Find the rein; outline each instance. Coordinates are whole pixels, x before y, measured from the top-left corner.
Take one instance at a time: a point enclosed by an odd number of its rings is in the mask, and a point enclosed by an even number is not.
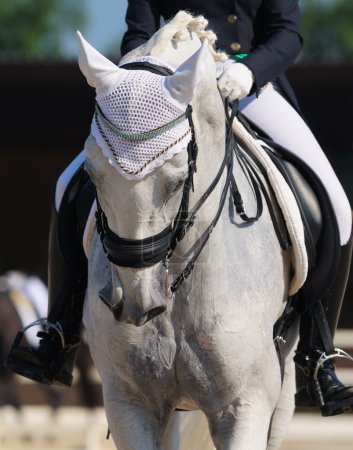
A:
[[[188,119],[192,136],[187,148],[188,156],[188,175],[184,185],[181,203],[177,214],[172,223],[159,233],[153,236],[139,240],[121,238],[109,228],[108,222],[105,214],[101,207],[97,197],[97,211],[96,215],[97,229],[104,249],[110,262],[118,266],[136,268],[149,267],[162,261],[166,269],[166,279],[168,275],[169,261],[177,244],[182,240],[189,229],[193,226],[197,213],[218,184],[226,168],[227,171],[226,180],[222,192],[218,209],[215,216],[201,237],[196,244],[196,250],[182,272],[175,279],[170,286],[166,286],[166,294],[170,291],[173,295],[180,286],[189,276],[193,269],[196,260],[206,244],[222,212],[232,180],[234,139],[232,129],[232,123],[237,110],[238,102],[234,102],[230,114],[228,102],[225,103],[226,124],[227,128],[226,132],[225,155],[218,172],[208,188],[189,212],[189,199],[191,188],[193,191],[193,176],[197,169],[196,165],[198,150],[195,138],[191,106],[189,105],[183,117]],[[133,70],[147,70],[160,75],[169,75],[173,73],[168,69],[144,62],[125,64],[122,68]],[[156,130],[142,134],[151,133]]]
[[[225,155],[221,165],[217,174],[213,181],[205,193],[201,197],[196,204],[189,215],[189,219],[185,222],[188,224],[182,237],[184,237],[185,233],[193,224],[198,211],[207,199],[217,185],[223,173],[225,168],[227,168],[227,177],[222,192],[217,212],[214,218],[203,234],[202,238],[199,239],[197,248],[192,257],[181,274],[173,282],[170,287],[170,292],[175,293],[179,287],[188,277],[193,269],[196,260],[202,251],[218,221],[224,206],[229,188],[231,184],[233,164],[233,152],[234,138],[232,130],[232,123],[237,109],[238,103],[234,102],[230,117],[228,114],[229,109],[226,101],[226,106],[225,108],[227,120],[227,128],[225,150]]]

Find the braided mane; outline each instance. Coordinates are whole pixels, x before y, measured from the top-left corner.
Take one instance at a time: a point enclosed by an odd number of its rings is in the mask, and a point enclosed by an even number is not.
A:
[[[186,41],[192,32],[200,39],[201,43],[205,40],[208,41],[211,54],[216,62],[222,62],[227,60],[227,56],[226,53],[215,50],[215,44],[217,37],[213,30],[207,29],[208,23],[207,19],[200,15],[195,17],[191,14],[185,11],[179,11],[173,19],[172,19],[164,26],[145,44],[130,52],[121,61],[125,63],[132,58],[149,55],[158,57],[161,49],[165,47],[166,44],[171,42],[175,44]]]

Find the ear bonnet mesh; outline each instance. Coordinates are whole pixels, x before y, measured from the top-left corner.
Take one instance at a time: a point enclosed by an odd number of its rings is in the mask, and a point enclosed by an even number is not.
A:
[[[91,131],[102,151],[112,165],[123,175],[129,179],[141,179],[186,147],[191,138],[191,132],[187,118],[171,128],[153,137],[144,138],[143,134],[163,126],[181,116],[186,111],[170,97],[163,87],[163,76],[157,75],[144,70],[126,70],[124,75],[118,86],[111,92],[103,96],[96,95],[97,105],[105,117],[114,127],[109,126],[97,112],[93,118]],[[160,61],[150,57],[139,57],[135,61],[147,61],[154,64],[163,65]],[[114,126],[126,134],[127,138],[122,137],[115,132]],[[142,140],[129,140],[130,135],[141,135]]]

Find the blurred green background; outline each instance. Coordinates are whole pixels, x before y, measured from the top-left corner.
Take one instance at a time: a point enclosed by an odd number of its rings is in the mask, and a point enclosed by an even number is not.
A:
[[[13,0],[0,3],[0,57],[51,58],[58,58],[69,59],[75,57],[74,49],[75,45],[74,30],[79,29],[88,34],[93,33],[96,46],[105,53],[118,53],[120,39],[125,27],[124,19],[126,8],[126,0],[81,0],[77,2],[70,0]],[[335,62],[353,60],[353,0],[300,0],[302,11],[302,33],[304,37],[305,44],[299,62],[311,60]]]
[[[75,2],[68,0],[13,0],[0,2],[0,61],[7,63],[14,61],[46,61],[76,61],[77,53],[75,30],[80,29],[88,40],[100,51],[117,61],[120,55],[120,41],[125,28],[125,16],[127,0],[82,0]],[[296,63],[300,66],[353,66],[353,0],[300,0],[302,12],[302,34],[304,38],[304,47]],[[353,150],[351,145],[347,151],[340,150],[341,158],[335,157],[335,168],[343,175],[345,187],[352,202],[353,200],[353,189],[346,173],[353,162]],[[312,119],[306,115],[305,103],[302,108],[310,124]],[[323,72],[322,77],[329,76],[328,72]],[[315,85],[318,80],[314,80],[313,89]],[[327,92],[328,99],[331,93]]]

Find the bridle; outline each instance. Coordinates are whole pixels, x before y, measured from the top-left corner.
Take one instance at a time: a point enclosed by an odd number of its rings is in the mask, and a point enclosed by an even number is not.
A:
[[[139,240],[121,238],[109,228],[108,221],[97,199],[96,223],[104,251],[111,262],[119,266],[136,268],[149,267],[162,261],[166,271],[165,296],[174,298],[174,294],[191,273],[195,263],[211,235],[220,217],[226,201],[228,191],[230,190],[233,200],[236,212],[245,223],[250,224],[255,222],[261,217],[263,210],[262,194],[264,196],[279,244],[283,250],[288,250],[291,245],[287,229],[282,235],[280,221],[284,217],[279,210],[280,219],[276,215],[270,196],[258,173],[258,170],[267,182],[268,189],[273,192],[266,171],[254,155],[246,149],[242,151],[234,139],[232,124],[238,108],[238,100],[231,105],[226,100],[224,104],[225,108],[226,128],[225,151],[223,160],[216,175],[210,185],[190,211],[189,202],[190,192],[193,188],[193,177],[197,170],[197,162],[198,150],[195,137],[191,105],[188,106],[185,115],[189,122],[192,137],[187,147],[188,157],[188,175],[184,184],[181,203],[177,214],[172,223],[159,233],[153,236]],[[226,170],[226,177],[216,214],[201,236],[193,246],[193,255],[179,275],[168,286],[168,275],[169,261],[177,245],[184,237],[194,224],[197,213],[216,187]],[[248,216],[245,211],[242,198],[233,173],[234,154],[252,189],[256,200],[257,210],[254,216]],[[283,381],[284,367],[283,339],[281,333],[285,331],[285,324],[291,302],[289,302],[283,313],[276,323],[274,329],[274,341],[281,365],[281,376]],[[172,75],[170,70],[145,62],[126,64],[123,68],[133,70],[147,70],[160,75]],[[253,137],[257,137],[240,113],[238,119]],[[101,300],[111,309],[116,318],[121,306],[112,307],[100,296]]]
[[[233,157],[234,140],[232,130],[232,123],[238,104],[234,103],[230,114],[228,105],[226,101],[226,119],[227,124],[225,154],[219,170],[208,188],[189,212],[189,204],[190,191],[193,190],[193,177],[197,169],[198,148],[195,140],[194,125],[192,119],[192,108],[189,104],[184,115],[189,121],[192,137],[187,147],[188,157],[188,174],[183,189],[182,198],[178,212],[172,223],[159,233],[153,236],[139,240],[121,238],[109,228],[108,220],[97,199],[97,211],[96,216],[97,230],[109,261],[118,266],[137,268],[150,267],[162,261],[166,269],[166,274],[168,278],[169,261],[177,244],[182,240],[189,229],[193,226],[197,213],[218,184],[225,170],[228,171],[221,195],[218,209],[213,219],[195,245],[195,249],[192,256],[181,273],[174,280],[168,289],[173,295],[189,276],[193,269],[196,260],[203,249],[217,223],[223,209],[232,179]],[[131,70],[146,70],[161,75],[171,75],[173,72],[166,68],[151,64],[147,62],[135,62],[120,67]]]

